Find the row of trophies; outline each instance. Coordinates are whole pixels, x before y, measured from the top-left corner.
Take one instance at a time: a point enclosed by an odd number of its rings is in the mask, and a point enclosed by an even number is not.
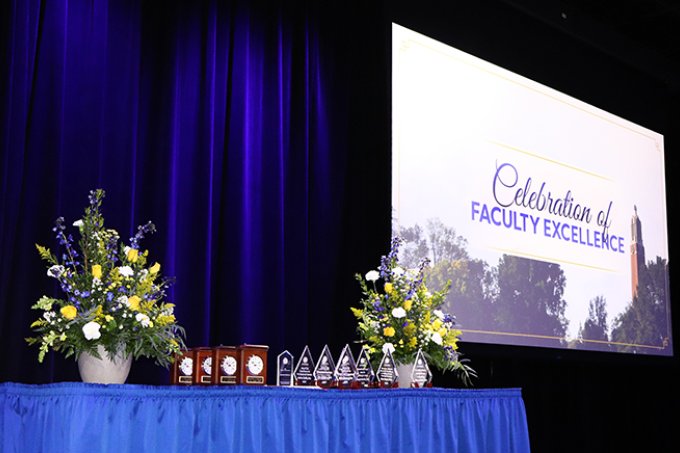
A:
[[[389,350],[384,353],[377,369],[373,369],[367,350],[362,348],[356,361],[348,344],[344,347],[336,363],[327,345],[325,345],[317,361],[313,357],[307,345],[296,363],[293,355],[286,350],[277,356],[276,386],[286,386],[352,389],[369,388],[389,388],[398,387],[399,375],[396,362]],[[267,385],[267,360],[268,346],[244,344],[240,346],[201,347],[185,350],[175,358],[170,379],[173,385]],[[419,350],[407,381],[407,386],[416,388],[431,387],[432,375],[423,352]]]

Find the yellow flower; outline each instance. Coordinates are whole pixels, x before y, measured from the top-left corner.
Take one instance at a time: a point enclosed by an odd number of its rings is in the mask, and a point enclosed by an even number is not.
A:
[[[92,274],[94,278],[101,279],[102,275],[102,270],[101,265],[97,264],[96,264],[92,266]]]
[[[395,329],[392,327],[387,327],[383,329],[383,335],[386,337],[391,337],[395,335]]]
[[[136,295],[134,295],[128,298],[129,308],[134,311],[138,311],[140,306],[140,303],[141,299]]]
[[[405,335],[408,337],[412,337],[416,330],[416,326],[413,324],[409,323],[403,330]]]
[[[441,327],[438,332],[443,339],[445,337],[447,333],[447,329],[445,327]]]
[[[432,324],[433,330],[437,331],[438,330],[440,329],[442,325],[442,321],[441,320],[437,318]]]
[[[363,310],[352,307],[350,307],[351,310],[355,317],[360,318],[363,316]]]
[[[137,261],[139,252],[138,250],[133,248],[129,248],[127,252],[127,260],[133,263]]]
[[[160,265],[157,261],[154,265],[149,268],[149,272],[152,276],[153,275],[157,274],[160,270]]]
[[[71,305],[68,305],[61,308],[60,311],[61,314],[65,319],[70,320],[75,318],[77,314],[77,310],[75,306]]]
[[[410,311],[412,307],[412,300],[409,299],[404,302],[403,306],[406,311]]]
[[[415,337],[411,337],[409,341],[408,345],[413,348],[414,347],[417,345],[417,338]]]
[[[392,293],[393,289],[393,287],[392,283],[388,282],[386,284],[385,282],[384,288],[385,292],[389,294]]]

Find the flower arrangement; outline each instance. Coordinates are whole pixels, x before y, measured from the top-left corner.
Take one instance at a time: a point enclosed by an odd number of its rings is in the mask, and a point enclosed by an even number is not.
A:
[[[417,269],[405,269],[400,266],[398,258],[399,247],[402,241],[399,237],[393,237],[389,254],[382,257],[379,269],[370,271],[364,276],[356,273],[356,277],[361,287],[363,295],[360,308],[351,307],[354,316],[359,320],[357,330],[369,353],[390,351],[397,363],[404,364],[412,363],[420,348],[430,364],[443,371],[456,371],[465,384],[470,384],[470,379],[476,375],[473,369],[466,364],[467,359],[462,359],[458,351],[458,342],[462,332],[456,328],[455,318],[441,310],[450,286],[450,281],[439,291],[431,291],[426,287],[425,270],[429,263],[427,259],[422,260]],[[380,279],[383,283],[380,289],[378,283]]]
[[[150,222],[140,226],[127,245],[121,242],[117,231],[105,228],[100,208],[106,192],[98,189],[90,192],[84,217],[73,224],[80,232],[79,248],[75,246],[73,236],[66,233],[63,217],[58,218],[53,229],[63,250],[60,259],[47,248],[36,244],[40,257],[48,263],[47,275],[57,280],[64,294],[63,298],[41,297],[31,308],[42,311],[42,316],[30,325],[37,336],[25,339],[28,343],[40,345],[38,359],[41,363],[50,348],[77,358],[84,350],[99,358],[97,349],[100,344],[111,357],[121,352],[136,359],[143,356],[154,359],[155,363],[168,368],[177,352],[184,348],[185,330],[177,324],[173,312],[174,304],[164,302],[167,290],[174,280],[161,275],[159,262],[148,266],[148,251],[141,251],[140,242],[147,234],[155,232],[155,225]]]

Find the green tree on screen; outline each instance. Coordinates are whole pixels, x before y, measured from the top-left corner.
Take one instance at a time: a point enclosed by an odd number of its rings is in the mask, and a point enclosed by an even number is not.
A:
[[[588,316],[585,322],[579,331],[579,337],[583,340],[591,340],[590,343],[586,341],[589,349],[594,349],[609,350],[609,345],[600,342],[606,342],[609,340],[608,335],[607,315],[606,306],[606,299],[602,296],[597,296],[589,302]]]
[[[668,280],[667,282],[668,269],[667,260],[657,257],[655,261],[650,261],[641,271],[639,277],[638,291],[636,296],[624,312],[615,319],[612,334],[612,341],[618,343],[618,349],[624,352],[650,352],[646,347],[668,347],[670,343],[667,308]]]
[[[496,324],[500,330],[517,333],[531,333],[547,336],[546,340],[550,343],[550,337],[555,337],[556,346],[565,335],[568,321],[565,317],[566,302],[563,298],[564,289],[566,281],[564,273],[558,264],[508,255],[503,255],[499,262],[497,270],[498,294],[495,304]]]

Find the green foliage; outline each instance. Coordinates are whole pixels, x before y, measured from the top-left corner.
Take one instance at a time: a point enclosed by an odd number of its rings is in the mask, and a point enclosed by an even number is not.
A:
[[[152,358],[156,363],[167,368],[173,360],[174,355],[184,347],[185,330],[175,322],[174,305],[165,301],[167,290],[174,280],[161,275],[159,263],[147,267],[148,251],[139,250],[139,243],[146,233],[154,232],[155,228],[150,222],[140,227],[128,246],[122,243],[116,230],[106,229],[100,209],[105,191],[98,189],[90,193],[90,201],[81,220],[74,223],[80,231],[79,248],[74,247],[72,236],[65,234],[64,218],[57,219],[55,230],[60,244],[64,249],[62,262],[44,246],[36,245],[40,257],[48,263],[47,275],[58,281],[64,294],[63,298],[41,297],[31,308],[42,312],[40,317],[30,325],[36,336],[25,339],[29,345],[39,345],[38,361],[42,362],[47,352],[52,350],[76,357],[85,350],[98,357],[97,346],[101,344],[111,357],[121,350],[135,359],[142,357]]]
[[[464,383],[469,385],[476,372],[458,354],[458,343],[461,333],[456,327],[454,317],[440,310],[451,285],[448,281],[440,291],[430,291],[426,285],[424,272],[429,260],[422,261],[417,269],[405,269],[400,266],[397,254],[401,238],[393,238],[390,254],[383,257],[379,270],[370,271],[364,276],[357,274],[356,278],[361,288],[363,296],[360,307],[351,307],[352,312],[358,321],[357,330],[371,356],[376,358],[389,349],[397,363],[412,363],[418,350],[422,350],[429,363],[443,371],[452,370],[458,373]],[[382,280],[382,285],[378,285],[378,280]]]

